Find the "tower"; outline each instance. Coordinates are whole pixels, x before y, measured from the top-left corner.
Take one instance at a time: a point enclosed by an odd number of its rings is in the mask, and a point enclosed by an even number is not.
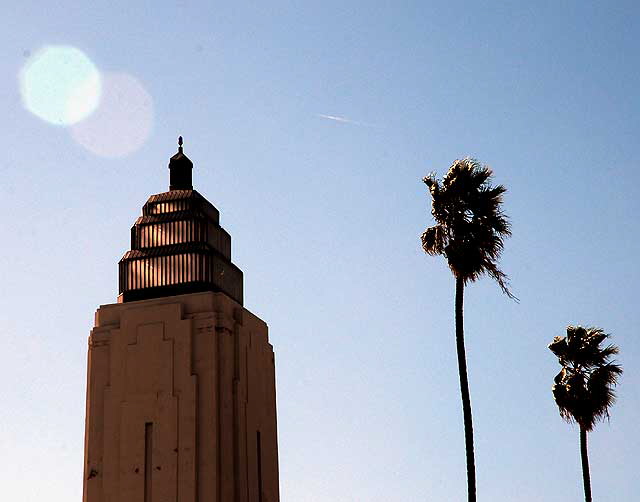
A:
[[[274,356],[264,322],[243,307],[243,278],[241,270],[231,262],[231,237],[219,224],[219,211],[192,187],[192,163],[184,154],[180,137],[178,153],[170,158],[170,191],[150,196],[131,230],[131,248],[119,262],[119,302],[100,306],[95,315],[95,326],[89,335],[83,502],[279,502]]]

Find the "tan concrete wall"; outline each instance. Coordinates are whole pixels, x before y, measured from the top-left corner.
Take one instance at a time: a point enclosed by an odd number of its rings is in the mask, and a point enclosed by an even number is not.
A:
[[[96,314],[95,325],[89,338],[85,449],[84,502],[278,502],[279,497],[274,358],[265,323],[222,293],[199,293],[157,299],[100,306]]]

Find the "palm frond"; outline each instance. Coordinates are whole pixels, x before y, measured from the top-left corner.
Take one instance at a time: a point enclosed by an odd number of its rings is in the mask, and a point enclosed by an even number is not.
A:
[[[484,265],[487,271],[488,275],[496,281],[505,295],[519,303],[519,299],[509,290],[509,281],[508,276],[495,266],[495,262],[490,262]]]
[[[565,337],[555,336],[552,343],[548,345],[548,348],[560,359],[564,357],[568,349],[567,342]],[[565,370],[563,367],[563,373]]]
[[[607,360],[611,358],[612,356],[617,355],[619,352],[619,348],[613,345],[608,345],[608,346],[601,350],[601,355],[603,359]]]
[[[454,276],[462,278],[465,283],[473,282],[483,275],[487,275],[496,281],[504,293],[514,299],[518,300],[509,290],[507,275],[497,266],[504,247],[504,238],[511,236],[511,227],[508,219],[501,209],[505,187],[501,185],[494,186],[490,185],[492,170],[472,157],[454,161],[440,183],[433,172],[422,179],[429,189],[432,199],[431,213],[436,223],[433,227],[427,228],[421,237],[422,245],[425,252],[431,255],[439,254],[445,257]]]
[[[614,389],[623,370],[620,365],[610,360],[613,355],[618,354],[618,349],[615,345],[599,346],[610,337],[601,328],[576,326],[567,326],[566,337],[556,336],[548,347],[558,359],[562,369],[554,379],[552,392],[562,418],[570,422],[575,421],[587,430],[591,430],[599,420],[609,419],[609,410],[615,401]]]
[[[443,253],[446,242],[446,236],[440,224],[432,227],[427,228],[421,237],[422,247],[427,254],[434,255],[438,255]]]

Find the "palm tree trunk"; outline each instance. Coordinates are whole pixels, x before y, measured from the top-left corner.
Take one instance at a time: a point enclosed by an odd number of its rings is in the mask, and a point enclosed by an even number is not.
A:
[[[587,444],[587,432],[585,428],[580,424],[580,444],[581,454],[582,468],[583,480],[585,496],[585,502],[592,502],[589,466]]]
[[[469,502],[476,502],[476,484],[473,433],[472,417],[465,351],[463,323],[463,305],[464,283],[462,278],[456,276],[455,311],[456,343],[459,374],[464,423],[467,473],[468,499]]]

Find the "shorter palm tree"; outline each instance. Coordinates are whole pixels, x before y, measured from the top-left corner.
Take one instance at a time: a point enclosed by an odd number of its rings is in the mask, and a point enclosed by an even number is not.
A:
[[[605,347],[600,346],[610,336],[601,329],[595,327],[567,326],[566,337],[556,336],[548,347],[557,356],[562,369],[555,378],[552,390],[555,401],[558,406],[561,417],[570,423],[575,421],[580,427],[580,443],[585,501],[592,502],[587,446],[587,433],[591,431],[597,422],[609,418],[609,409],[615,401],[615,394],[613,389],[622,373],[622,367],[611,360],[612,356],[618,354],[618,347],[610,344]]]

